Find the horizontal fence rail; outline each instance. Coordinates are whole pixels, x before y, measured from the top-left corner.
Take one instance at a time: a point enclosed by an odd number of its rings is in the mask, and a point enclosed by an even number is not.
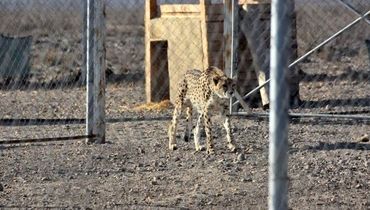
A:
[[[273,0],[0,0],[0,159],[0,208],[74,208],[109,209],[119,208],[250,209],[304,209],[308,208],[337,209],[368,209],[369,168],[370,80],[370,0]]]

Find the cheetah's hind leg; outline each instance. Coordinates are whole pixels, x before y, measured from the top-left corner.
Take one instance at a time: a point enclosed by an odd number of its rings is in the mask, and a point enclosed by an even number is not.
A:
[[[174,112],[173,114],[173,118],[168,130],[169,142],[169,149],[171,150],[175,150],[177,149],[176,138],[176,133],[178,122],[178,120],[181,114],[181,104],[177,104],[179,105],[175,106]]]
[[[186,123],[187,123],[183,138],[185,142],[188,142],[191,137],[192,129],[192,107],[190,104],[188,107],[187,105],[186,115],[187,113],[186,118]]]
[[[179,118],[181,114],[182,110],[182,106],[183,106],[187,90],[187,87],[186,80],[184,80],[180,83],[178,93],[173,114],[173,118],[168,130],[169,142],[169,149],[171,150],[175,150],[177,149],[176,140],[176,132]]]

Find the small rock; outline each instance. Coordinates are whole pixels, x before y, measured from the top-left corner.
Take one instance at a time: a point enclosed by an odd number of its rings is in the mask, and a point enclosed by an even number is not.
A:
[[[175,162],[180,161],[180,157],[175,157],[174,160]]]
[[[145,154],[145,153],[144,149],[140,148],[139,147],[138,152],[141,154]]]
[[[237,161],[244,161],[245,159],[245,157],[243,153],[240,153],[237,157]]]
[[[152,185],[158,185],[158,181],[157,177],[153,177],[152,181],[151,182]]]
[[[361,136],[359,139],[360,142],[369,142],[369,137],[366,133],[365,135]]]
[[[241,178],[240,181],[243,182],[252,182],[253,181],[252,178],[248,177],[249,178]]]
[[[46,177],[42,177],[41,180],[42,181],[50,181],[50,178]]]
[[[225,168],[232,168],[234,166],[230,163],[226,163],[224,164]]]
[[[96,160],[103,160],[104,159],[103,156],[96,156]]]
[[[2,184],[0,182],[0,192],[3,192],[4,190],[4,188]]]
[[[223,159],[221,159],[216,162],[221,163],[222,163],[226,160]]]

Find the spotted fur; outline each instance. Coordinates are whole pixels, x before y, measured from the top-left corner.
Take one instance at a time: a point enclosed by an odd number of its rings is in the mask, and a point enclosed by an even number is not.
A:
[[[169,149],[173,150],[177,149],[176,140],[176,131],[183,106],[186,105],[186,118],[187,124],[184,137],[184,141],[188,141],[191,135],[192,128],[192,116],[193,108],[195,108],[198,113],[197,123],[194,129],[194,136],[195,150],[199,151],[204,149],[204,146],[201,146],[199,142],[200,138],[200,126],[203,120],[206,136],[206,149],[209,154],[214,153],[214,148],[211,127],[210,110],[217,110],[223,117],[227,136],[226,137],[228,148],[233,151],[236,150],[231,133],[229,116],[227,114],[228,100],[233,94],[235,84],[234,81],[226,76],[223,71],[216,67],[211,67],[204,71],[196,70],[191,70],[187,71],[179,86],[177,97],[175,101],[175,106],[173,114],[173,118],[168,130],[169,140]]]

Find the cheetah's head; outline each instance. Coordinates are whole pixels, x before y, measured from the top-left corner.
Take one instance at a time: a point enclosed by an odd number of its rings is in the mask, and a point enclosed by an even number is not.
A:
[[[223,71],[216,67],[211,67],[207,70],[209,73],[210,85],[212,90],[218,97],[223,98],[229,98],[233,96],[236,84],[234,80],[227,77]]]

